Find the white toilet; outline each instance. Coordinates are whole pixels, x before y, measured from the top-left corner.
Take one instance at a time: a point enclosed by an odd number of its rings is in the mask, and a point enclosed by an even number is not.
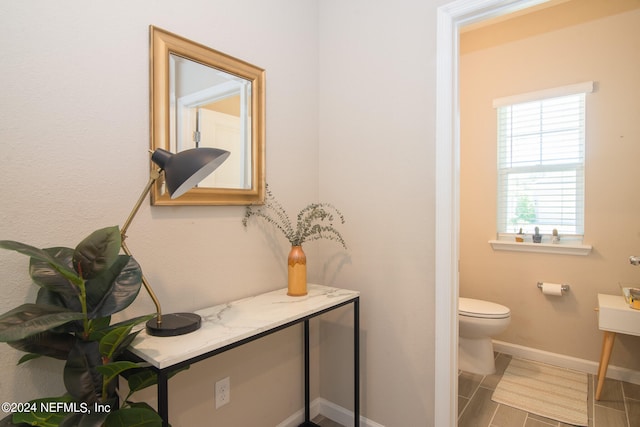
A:
[[[492,341],[492,337],[504,331],[510,323],[510,309],[502,305],[487,301],[460,297],[458,315],[459,329],[458,368],[463,371],[484,375],[493,374],[495,370],[495,365]]]

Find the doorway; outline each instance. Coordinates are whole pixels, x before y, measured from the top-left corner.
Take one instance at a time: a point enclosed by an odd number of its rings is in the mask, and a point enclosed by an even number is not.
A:
[[[458,336],[457,317],[459,238],[459,176],[460,150],[458,65],[459,53],[459,31],[461,27],[525,9],[548,1],[546,0],[457,0],[438,8],[437,13],[436,94],[436,227],[435,237],[436,245],[435,300],[435,381],[434,426],[455,426],[457,422],[457,348]]]

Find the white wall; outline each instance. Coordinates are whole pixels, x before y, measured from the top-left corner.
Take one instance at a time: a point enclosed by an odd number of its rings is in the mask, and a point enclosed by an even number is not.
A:
[[[121,1],[29,1],[0,3],[0,41],[2,94],[0,98],[0,157],[3,162],[0,216],[0,238],[17,240],[43,247],[61,245],[74,247],[87,233],[104,226],[122,224],[148,178],[149,102],[148,80],[149,44],[148,27],[150,23],[267,69],[267,180],[286,207],[298,208],[317,198],[318,179],[317,150],[317,89],[318,71],[316,2],[312,0],[173,1],[165,0]],[[162,301],[165,312],[192,310],[285,286],[287,243],[282,238],[273,249],[258,226],[245,231],[241,224],[243,207],[151,207],[146,202],[129,230],[128,244]],[[204,425],[203,419],[226,425],[236,418],[240,425],[258,424],[275,425],[301,407],[301,381],[300,328],[294,328],[206,364],[196,365],[176,379],[175,387],[182,400],[173,400],[171,412],[174,425]],[[21,354],[4,344],[0,346],[0,395],[3,401],[20,401],[62,392],[59,363],[44,360],[14,367]],[[1,313],[35,298],[36,289],[27,277],[28,258],[6,251],[0,252]],[[213,395],[213,381],[230,374],[234,396],[231,404],[216,412],[209,397]],[[142,291],[130,314],[154,311],[149,299]],[[273,383],[278,383],[278,396],[272,397]],[[251,401],[256,412],[243,410]]]
[[[315,199],[333,202],[348,218],[344,230],[350,252],[347,259],[332,244],[309,248],[312,280],[362,291],[362,413],[386,427],[433,425],[434,371],[434,250],[435,8],[447,1],[397,0],[288,0],[128,1],[28,0],[0,4],[0,80],[4,84],[0,104],[0,158],[4,159],[0,195],[0,238],[25,241],[40,246],[73,245],[95,228],[122,223],[147,178],[148,114],[148,24],[156,25],[267,69],[267,180],[285,206],[295,210]],[[242,207],[151,207],[145,204],[129,231],[128,243],[168,311],[189,310],[284,286],[287,242],[275,245],[256,227],[246,232],[241,226]],[[172,400],[173,424],[274,425],[301,407],[301,378],[293,372],[301,367],[300,330],[292,329],[180,374],[174,381],[179,400]],[[16,368],[19,353],[0,345],[0,397],[15,402],[61,391],[56,363],[38,361]],[[0,253],[1,313],[35,297],[35,288],[28,284],[25,258],[8,252]],[[350,369],[340,354],[345,349],[322,345],[322,396],[350,408],[351,377],[338,374]],[[214,380],[231,374],[233,402],[216,412],[211,401],[195,397],[210,394]],[[323,320],[321,338],[331,344],[349,330],[350,313],[340,312]],[[141,295],[131,313],[152,311],[151,301]]]
[[[355,287],[362,292],[363,382],[363,410],[367,417],[386,426],[411,426],[430,425],[433,410],[434,322],[434,190],[435,8],[432,2],[408,1],[322,0],[320,4],[320,194],[342,208],[349,222],[347,237],[350,245],[350,264],[336,280],[337,285]],[[323,396],[344,406],[349,402],[346,391],[327,387],[322,390]],[[329,375],[327,366],[322,365],[322,375]],[[340,377],[340,369],[331,379]]]

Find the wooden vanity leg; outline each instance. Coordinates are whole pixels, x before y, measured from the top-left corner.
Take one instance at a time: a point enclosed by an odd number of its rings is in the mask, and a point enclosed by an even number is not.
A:
[[[616,335],[616,333],[609,331],[604,331],[603,343],[599,367],[598,372],[598,382],[595,396],[595,400],[600,400],[600,397],[602,390],[610,358]]]

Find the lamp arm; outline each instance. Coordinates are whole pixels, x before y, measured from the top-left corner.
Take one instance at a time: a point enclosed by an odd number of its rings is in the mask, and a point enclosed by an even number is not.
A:
[[[157,170],[152,170],[148,181],[145,187],[120,231],[121,239],[121,247],[126,255],[132,256],[131,252],[128,248],[125,242],[127,237],[126,232],[132,221],[155,182],[161,176],[162,169],[158,168]],[[159,326],[162,322],[162,313],[160,303],[151,286],[143,274],[141,278],[143,284],[147,292],[151,298],[156,308],[157,316],[156,321]]]

